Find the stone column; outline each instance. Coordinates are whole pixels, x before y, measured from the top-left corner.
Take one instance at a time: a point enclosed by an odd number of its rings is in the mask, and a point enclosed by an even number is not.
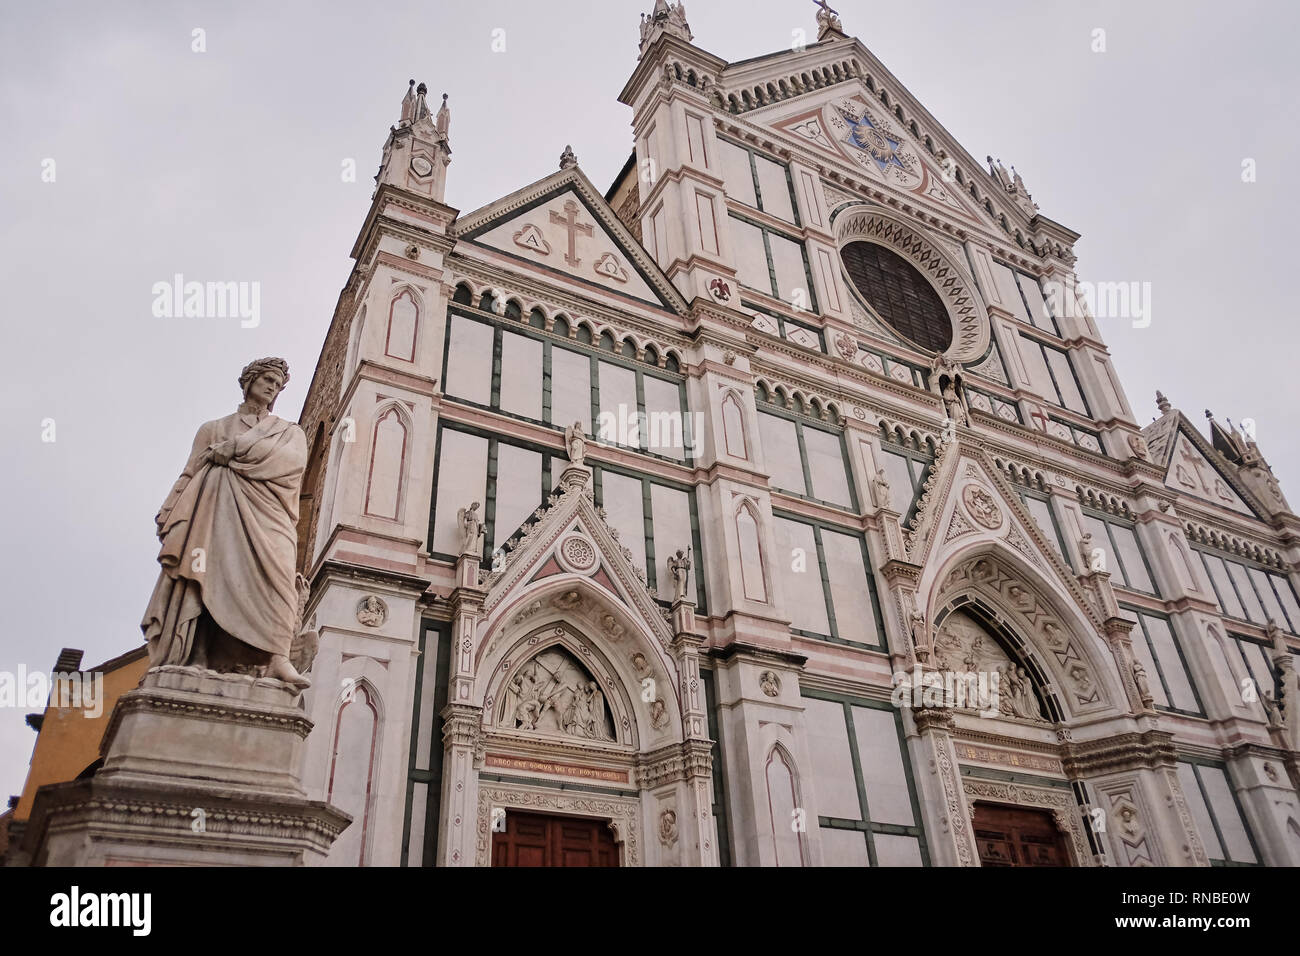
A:
[[[693,866],[717,866],[719,860],[716,822],[712,813],[713,796],[712,775],[712,742],[709,735],[699,668],[699,649],[704,640],[695,631],[694,603],[683,598],[672,605],[673,647],[682,684],[681,691],[684,737],[683,750],[684,778],[678,806],[687,811],[688,819],[677,821],[682,841],[681,863]]]
[[[979,866],[970,811],[961,784],[955,748],[951,735],[954,721],[950,711],[940,708],[915,708],[904,713],[909,753],[914,767],[932,866]]]
[[[438,864],[446,866],[474,866],[479,841],[491,839],[491,819],[487,821],[488,832],[480,833],[483,822],[478,819],[478,771],[482,758],[481,750],[483,715],[482,708],[476,704],[474,659],[486,590],[479,585],[479,556],[468,545],[458,559],[456,567],[456,585],[450,597],[452,612],[452,662],[448,702],[441,715],[445,721],[443,730],[444,754]]]

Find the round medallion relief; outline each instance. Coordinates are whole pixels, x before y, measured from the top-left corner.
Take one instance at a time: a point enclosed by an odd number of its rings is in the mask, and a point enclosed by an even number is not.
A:
[[[991,530],[996,529],[1001,525],[1002,519],[1001,512],[992,496],[982,488],[976,485],[967,485],[962,494],[962,499],[966,508],[976,522],[985,528]]]
[[[581,574],[590,574],[595,570],[598,562],[595,546],[590,540],[580,534],[571,534],[561,541],[556,551],[556,559],[566,570]]]

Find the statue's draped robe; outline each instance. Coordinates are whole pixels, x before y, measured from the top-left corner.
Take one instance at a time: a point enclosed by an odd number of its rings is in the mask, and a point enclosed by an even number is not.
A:
[[[239,412],[199,427],[188,463],[157,515],[161,572],[141,626],[149,645],[151,664],[190,664],[196,629],[203,610],[227,634],[257,650],[287,655],[297,622],[295,575],[299,491],[307,457],[305,435],[297,425],[267,413],[259,422],[254,415]],[[227,467],[212,463],[210,447],[232,438],[236,447]]]

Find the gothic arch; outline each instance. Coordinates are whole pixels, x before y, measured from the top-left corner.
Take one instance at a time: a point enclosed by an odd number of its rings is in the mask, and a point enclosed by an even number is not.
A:
[[[1042,571],[1028,563],[1023,555],[998,540],[985,538],[955,549],[923,573],[917,594],[930,594],[925,620],[936,621],[936,614],[964,596],[971,599],[1024,642],[1023,655],[1034,660],[1044,684],[1052,689],[1061,712],[1060,719],[1068,721],[1080,715],[1109,711],[1120,714],[1128,713],[1127,697],[1111,653],[1086,613],[1052,586]]]
[[[340,838],[341,850],[348,858],[331,857],[342,865],[365,865],[370,848],[371,827],[378,795],[376,785],[379,779],[380,742],[383,738],[384,710],[381,697],[373,683],[365,676],[351,679],[334,711],[331,729],[331,749],[325,789],[327,801],[343,807],[353,814],[352,832]],[[339,791],[359,781],[365,783],[359,794],[352,790],[344,797]],[[364,723],[345,726],[345,720],[353,721],[355,713]],[[356,858],[351,858],[355,847]]]
[[[773,842],[773,856],[778,866],[808,866],[808,852],[806,834],[807,820],[803,819],[804,828],[796,827],[797,815],[803,813],[800,776],[795,760],[783,743],[777,741],[768,750],[764,765],[764,784]],[[791,842],[797,847],[797,861],[790,849]]]
[[[370,453],[367,471],[364,513],[369,516],[398,521],[402,520],[413,431],[413,423],[409,410],[396,400],[389,400],[377,406],[373,416],[370,437]]]
[[[771,605],[771,580],[763,548],[764,526],[760,509],[751,498],[740,496],[732,511],[738,549],[741,559],[742,594],[745,599]],[[756,562],[746,556],[746,547],[751,547],[756,553]],[[752,539],[749,531],[752,524]],[[757,571],[756,577],[750,574]]]
[[[505,655],[489,676],[484,697],[484,730],[490,733],[519,736],[538,741],[557,738],[540,736],[542,732],[515,728],[514,713],[508,712],[512,686],[526,668],[547,652],[562,651],[579,664],[597,685],[610,719],[611,741],[594,740],[567,741],[585,748],[618,750],[630,754],[642,749],[635,704],[641,701],[624,682],[609,655],[586,634],[587,629],[565,621],[551,621],[512,635],[513,640],[503,643]]]
[[[414,362],[421,322],[425,310],[423,296],[410,284],[403,284],[391,291],[385,340],[385,355],[405,361]]]
[[[737,390],[729,388],[724,393],[720,406],[723,429],[723,447],[727,454],[743,460],[749,460],[749,445],[745,419],[745,405]]]
[[[528,658],[550,638],[560,641],[585,664],[589,659],[601,663],[604,677],[597,677],[607,701],[624,701],[620,715],[629,718],[628,745],[640,750],[685,738],[678,667],[667,646],[665,635],[657,635],[625,604],[586,575],[564,573],[549,576],[522,586],[488,616],[473,665],[476,676],[476,703],[484,707],[485,728],[509,673],[518,662],[518,647],[529,647]],[[653,679],[653,699],[644,700],[645,678]],[[656,700],[662,704],[662,715],[656,718]]]

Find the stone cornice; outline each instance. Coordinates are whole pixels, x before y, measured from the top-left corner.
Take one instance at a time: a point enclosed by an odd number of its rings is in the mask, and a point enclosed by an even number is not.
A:
[[[1067,775],[1078,778],[1129,770],[1173,768],[1179,756],[1172,733],[1155,730],[1127,732],[1108,737],[1084,741],[1065,741],[1061,748],[1062,762]]]

